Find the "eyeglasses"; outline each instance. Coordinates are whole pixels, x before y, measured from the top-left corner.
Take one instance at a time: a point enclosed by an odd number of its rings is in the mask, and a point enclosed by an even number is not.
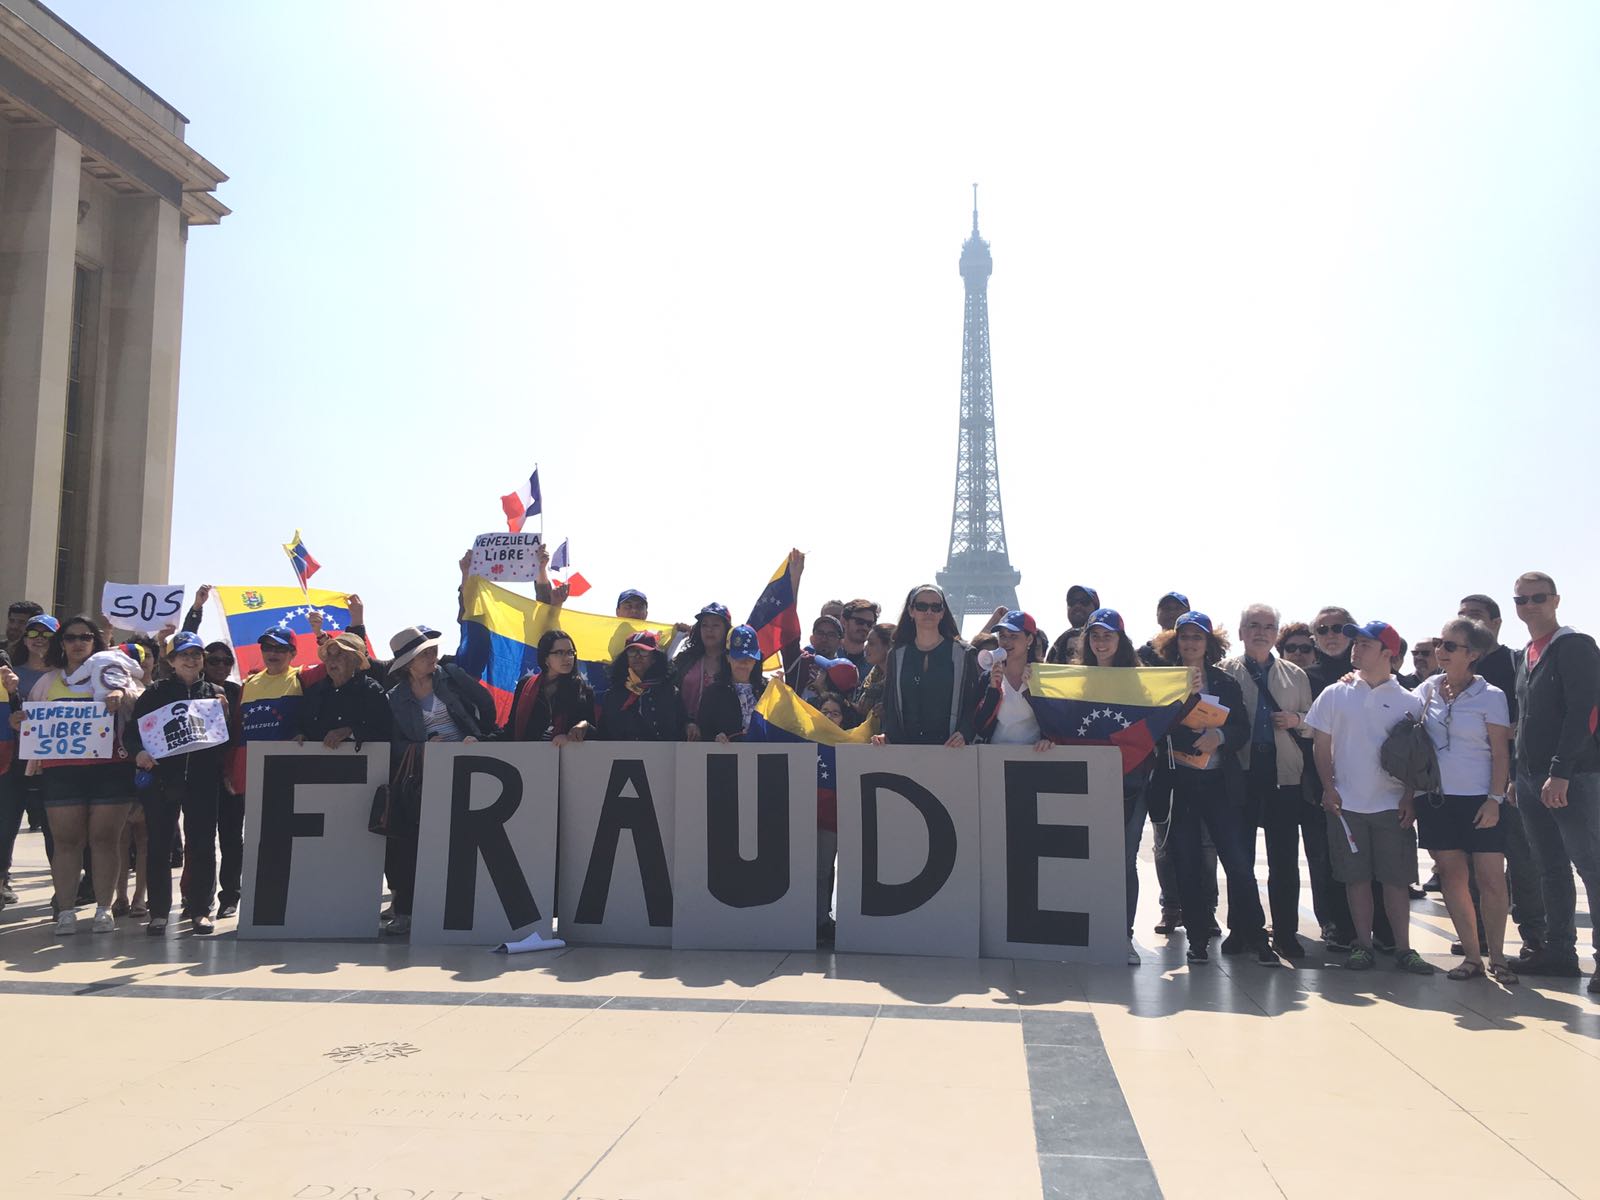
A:
[[[944,606],[942,602],[922,602],[918,601],[913,603],[910,607],[916,612],[932,614],[936,613],[940,613],[944,611]]]
[[[1344,625],[1331,625],[1323,624],[1315,627],[1314,632],[1319,636],[1325,636],[1336,633],[1343,634],[1344,630]]]
[[[1314,653],[1314,647],[1310,644],[1296,644],[1292,645],[1286,645],[1283,652],[1287,655],[1309,655]]]
[[[61,640],[65,642],[94,642],[94,635],[91,633],[62,633]]]
[[[648,658],[653,652],[647,649],[635,647],[626,650],[626,655],[629,659],[644,658]]]
[[[575,658],[575,650],[570,647],[565,649],[553,649],[547,652],[550,657],[564,657]]]
[[[1444,651],[1448,653],[1455,653],[1459,651],[1466,651],[1470,647],[1465,643],[1459,643],[1452,640],[1446,640],[1442,639],[1435,643],[1435,649]],[[1419,651],[1414,653],[1414,657],[1419,656],[1424,653]]]
[[[1530,604],[1541,605],[1553,598],[1558,594],[1549,592],[1539,592],[1524,596],[1513,596],[1516,607],[1522,607]]]

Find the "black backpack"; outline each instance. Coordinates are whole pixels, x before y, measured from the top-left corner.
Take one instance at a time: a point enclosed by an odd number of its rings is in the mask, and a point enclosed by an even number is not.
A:
[[[1385,772],[1403,784],[1412,795],[1440,792],[1441,778],[1436,749],[1421,721],[1407,714],[1391,728],[1380,750],[1380,764]]]

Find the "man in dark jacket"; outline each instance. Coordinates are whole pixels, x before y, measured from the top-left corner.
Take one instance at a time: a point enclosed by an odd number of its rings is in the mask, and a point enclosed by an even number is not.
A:
[[[225,743],[184,750],[184,746],[195,741],[205,725],[187,708],[192,701],[216,700],[226,708],[225,691],[204,678],[204,645],[196,634],[183,631],[174,637],[168,657],[173,674],[143,691],[124,730],[124,744],[139,768],[154,774],[154,786],[143,792],[149,845],[149,935],[164,934],[171,908],[171,840],[176,812],[183,814],[190,905],[195,934],[212,933],[211,903],[216,890],[216,835]],[[174,706],[171,718],[155,732],[164,742],[160,759],[152,754],[140,732],[140,718],[170,705]]]
[[[1560,625],[1557,615],[1560,596],[1550,575],[1527,571],[1513,585],[1517,611],[1531,635],[1517,673],[1516,798],[1541,875],[1547,932],[1543,948],[1515,962],[1517,972],[1558,977],[1580,976],[1576,949],[1574,867],[1584,883],[1591,913],[1600,911],[1600,748],[1595,735],[1600,716],[1600,650],[1591,637]],[[1587,990],[1600,995],[1599,970]],[[1599,925],[1593,937],[1600,946]]]

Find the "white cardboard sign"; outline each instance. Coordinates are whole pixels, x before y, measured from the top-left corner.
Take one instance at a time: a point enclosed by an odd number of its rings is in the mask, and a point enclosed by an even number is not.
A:
[[[140,718],[138,723],[141,740],[146,751],[157,760],[224,744],[228,741],[229,733],[223,701],[216,699],[198,699],[187,701],[178,701],[151,711]]]
[[[329,751],[319,743],[253,742],[248,747],[243,883],[238,928],[240,939],[377,938],[386,839],[366,829],[375,788],[390,778],[389,745],[371,742],[356,750],[351,742]]]
[[[982,955],[1115,964],[1124,962],[1127,944],[1121,752],[1113,747],[1057,747],[1041,754],[1028,747],[979,746],[982,865]]]
[[[672,943],[676,757],[681,747],[674,743],[608,742],[567,743],[561,750],[558,911],[561,937],[570,942],[668,946]]]
[[[673,866],[673,948],[814,950],[816,935],[817,752],[813,745],[695,743],[677,746],[676,833]]]
[[[541,535],[536,532],[496,532],[478,535],[473,543],[469,573],[486,578],[498,583],[532,581],[538,577],[538,549],[541,544]]]
[[[105,706],[92,700],[24,701],[24,718],[19,731],[18,757],[25,759],[109,759],[114,756],[113,733],[114,719]]]
[[[968,747],[838,746],[838,879],[836,905],[836,948],[841,951],[977,957],[979,949],[979,824],[977,755]]]
[[[560,749],[548,743],[496,743],[491,747],[479,744],[435,743],[424,747],[418,858],[411,937],[412,944],[469,944],[490,947],[500,943],[517,943],[533,934],[550,939],[555,905]]]
[[[168,625],[182,622],[186,586],[169,584],[153,585],[106,582],[102,595],[102,612],[112,628],[154,634]]]

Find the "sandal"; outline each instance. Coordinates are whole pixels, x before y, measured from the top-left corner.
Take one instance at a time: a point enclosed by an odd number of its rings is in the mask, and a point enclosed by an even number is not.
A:
[[[1520,981],[1516,973],[1504,962],[1492,962],[1488,968],[1489,977],[1503,986],[1517,985]]]
[[[1446,973],[1446,978],[1455,981],[1464,981],[1483,977],[1485,973],[1484,967],[1481,961],[1465,961]]]
[[[148,909],[147,904],[136,902],[131,905],[127,914],[138,919],[148,915]]]
[[[124,898],[118,898],[111,907],[111,912],[116,916],[121,916],[128,915],[130,911],[130,906],[128,901]]]

